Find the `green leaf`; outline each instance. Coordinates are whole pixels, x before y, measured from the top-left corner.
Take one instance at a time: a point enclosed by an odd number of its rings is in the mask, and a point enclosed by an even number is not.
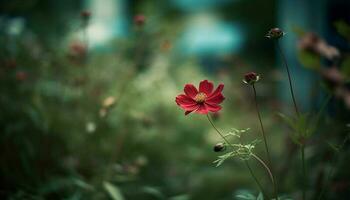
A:
[[[95,188],[93,186],[80,179],[75,179],[77,178],[73,179],[73,181],[77,186],[83,188],[81,189],[92,190]]]
[[[217,157],[219,158],[212,163],[216,163],[216,167],[218,167],[223,164],[223,162],[227,159],[236,155],[237,155],[237,153],[233,151],[232,151],[230,152],[229,152],[225,154],[219,156]]]
[[[110,197],[114,200],[124,200],[124,198],[118,187],[117,187],[112,184],[108,182],[104,182],[103,185],[105,189],[108,193]]]
[[[181,195],[174,196],[169,198],[169,200],[189,200],[190,199],[189,195],[185,194]]]
[[[338,33],[343,37],[349,41],[350,41],[350,25],[345,22],[346,21],[341,20],[340,21],[336,21],[334,24],[335,27]]]
[[[235,193],[237,194],[235,196],[237,200],[257,200],[257,197],[249,191],[245,190],[241,190]]]
[[[262,193],[260,192],[257,198],[257,200],[264,200],[264,197]]]
[[[283,114],[279,113],[279,115],[284,122],[291,128],[292,128],[294,132],[290,135],[293,141],[298,144],[300,143],[300,139],[304,138],[305,139],[310,137],[316,131],[319,120],[320,113],[322,113],[323,109],[324,108],[322,108],[316,117],[309,117],[312,115],[306,114],[300,114],[299,117],[289,117]]]
[[[143,187],[142,191],[155,197],[158,199],[165,199],[164,194],[163,196],[162,192],[158,189],[154,187],[146,186],[144,187]]]
[[[316,70],[320,69],[321,65],[321,58],[320,56],[316,54],[305,50],[300,50],[297,55],[298,57],[299,62],[306,68],[312,70]]]
[[[344,56],[344,58],[341,64],[340,68],[341,72],[346,78],[350,78],[350,56]]]

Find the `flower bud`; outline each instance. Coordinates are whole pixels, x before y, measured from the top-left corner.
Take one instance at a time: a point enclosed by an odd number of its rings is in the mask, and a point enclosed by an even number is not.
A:
[[[265,36],[266,38],[271,39],[278,39],[284,36],[286,34],[279,28],[272,28]]]
[[[248,84],[252,85],[258,81],[259,81],[260,77],[259,75],[258,75],[254,72],[248,72],[250,73],[246,73],[244,76],[243,82],[247,84]]]
[[[17,71],[15,77],[16,75],[16,80],[19,81],[23,81],[27,80],[28,76],[28,74],[24,71]]]
[[[138,15],[134,16],[134,23],[138,26],[143,26],[145,22],[145,16],[143,15]]]
[[[226,147],[224,143],[217,143],[214,147],[214,149],[213,147],[214,152],[220,152],[225,151]]]
[[[102,106],[105,108],[109,108],[115,105],[116,101],[115,97],[111,96],[110,96],[106,98],[105,98],[102,103]]]
[[[80,14],[82,19],[86,21],[90,19],[91,15],[91,12],[86,10],[82,11]]]

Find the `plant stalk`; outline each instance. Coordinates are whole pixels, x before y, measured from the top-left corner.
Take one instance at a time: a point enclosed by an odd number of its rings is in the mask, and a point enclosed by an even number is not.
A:
[[[320,200],[321,200],[326,189],[326,186],[328,186],[330,180],[334,173],[334,170],[337,168],[334,166],[332,166],[328,173],[326,177],[325,182],[317,199]],[[334,165],[336,165],[339,161],[340,156],[340,152],[343,148],[349,139],[350,139],[349,134],[344,140],[337,151],[333,160]]]
[[[253,172],[248,162],[248,161],[245,160],[245,163],[251,175],[261,191],[264,195],[264,196],[268,197],[264,191],[262,186]],[[223,135],[216,127],[210,117],[209,114],[206,114],[207,118],[211,125],[216,131],[225,142],[233,148],[234,148],[234,147]]]
[[[305,177],[304,177],[306,173],[305,162],[305,146],[303,143],[300,147],[301,152],[302,166],[303,179],[305,180]],[[302,186],[302,199],[305,200],[306,198],[305,186],[305,184],[306,186],[305,181],[303,181]]]
[[[265,162],[256,155],[252,153],[251,155],[265,168],[268,173],[269,176],[274,187],[274,191],[275,199],[278,200],[278,196],[276,184],[274,177],[271,170]]]
[[[267,141],[265,132],[264,127],[262,122],[262,118],[260,112],[257,99],[257,95],[255,85],[253,84],[252,86],[254,94],[254,98],[256,110],[260,124],[261,129],[264,142],[266,152],[269,164],[271,167],[271,159],[270,155]]]
[[[277,48],[281,56],[287,72],[289,84],[290,91],[292,98],[295,111],[298,118],[299,118],[300,115],[299,110],[297,105],[296,100],[294,93],[292,81],[291,76],[288,65],[287,60],[281,48],[278,40],[276,40]],[[306,178],[305,159],[305,145],[303,144],[298,146],[300,146],[301,153],[302,171],[302,183],[302,200],[305,200],[306,194],[305,188]]]
[[[261,129],[264,142],[266,152],[268,160],[268,163],[271,168],[272,165],[271,159],[270,155],[268,145],[264,128],[262,121],[262,119],[259,108],[257,98],[257,94],[256,89],[254,83],[252,86],[254,94],[254,98],[256,110],[260,124]],[[273,174],[269,168],[269,173],[271,176],[273,180],[272,182],[274,187],[274,191],[276,198],[277,200],[278,198],[277,185],[275,181],[274,182],[274,178]]]
[[[300,113],[299,114],[299,110],[297,106],[296,99],[294,93],[292,81],[290,72],[286,57],[285,56],[282,50],[278,41],[277,39],[276,41],[278,50],[281,56],[287,72],[289,84],[290,91],[292,98],[295,111],[298,117],[299,117]]]

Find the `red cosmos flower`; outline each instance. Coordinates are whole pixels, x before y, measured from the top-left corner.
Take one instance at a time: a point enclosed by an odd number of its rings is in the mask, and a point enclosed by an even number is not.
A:
[[[222,91],[224,87],[224,84],[219,84],[215,91],[213,91],[214,87],[213,83],[206,80],[202,80],[199,85],[199,92],[194,85],[190,84],[186,84],[184,88],[184,93],[186,94],[181,94],[176,97],[176,103],[184,110],[186,115],[194,111],[195,112],[201,114],[206,114],[210,111],[211,112],[218,112],[221,108],[220,103],[222,103],[225,98],[222,94]]]

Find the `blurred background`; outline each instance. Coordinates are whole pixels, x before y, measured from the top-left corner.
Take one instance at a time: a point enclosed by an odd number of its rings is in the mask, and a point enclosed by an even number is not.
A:
[[[275,42],[264,37],[271,28],[280,27],[286,34],[279,42],[290,65],[297,101],[302,111],[312,117],[326,104],[315,133],[307,142],[308,199],[316,199],[325,184],[324,199],[347,199],[350,193],[349,148],[345,140],[349,132],[350,91],[348,82],[350,74],[350,0],[310,0],[300,1],[278,0],[90,0],[0,0],[0,199],[58,199],[171,200],[217,200],[236,199],[235,194],[243,191],[258,195],[258,189],[241,160],[232,158],[219,167],[212,163],[221,154],[213,152],[213,147],[220,139],[203,115],[194,114],[186,115],[175,103],[175,96],[182,92],[185,83],[197,84],[202,80],[206,79],[225,84],[223,109],[212,116],[219,129],[226,133],[232,128],[251,128],[243,140],[261,139],[251,88],[242,83],[244,72],[255,71],[261,75],[261,80],[256,86],[260,105],[269,143],[280,193],[296,199],[300,198],[301,165],[297,148],[290,139],[291,129],[278,117],[279,112],[294,115],[285,69],[278,53]],[[256,162],[250,161],[253,169],[267,190],[271,190],[267,175]],[[265,158],[263,144],[259,143],[255,152]]]

